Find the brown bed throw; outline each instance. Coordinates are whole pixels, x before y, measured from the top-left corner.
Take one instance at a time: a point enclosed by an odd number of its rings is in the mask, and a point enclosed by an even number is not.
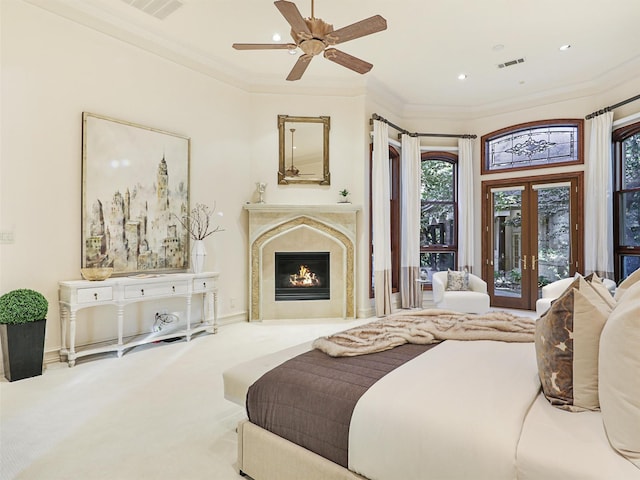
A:
[[[306,448],[348,469],[348,445],[350,420],[357,401],[375,382],[391,371],[438,344],[423,345],[407,344],[383,352],[353,357],[331,357],[315,349],[295,357],[266,373],[249,388],[246,402],[248,417],[251,422],[288,440]]]
[[[488,340],[510,342],[534,342],[536,319],[515,316],[508,312],[494,311],[483,314],[470,314],[438,309],[428,309],[420,311],[407,311],[388,316],[360,326],[325,337],[314,340],[313,347],[335,357],[363,355],[390,349],[406,343],[427,344],[448,340]]]

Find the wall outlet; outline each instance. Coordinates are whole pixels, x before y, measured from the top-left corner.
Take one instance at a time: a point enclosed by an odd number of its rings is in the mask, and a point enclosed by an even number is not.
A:
[[[12,231],[0,231],[0,244],[13,244],[14,242],[14,232]]]

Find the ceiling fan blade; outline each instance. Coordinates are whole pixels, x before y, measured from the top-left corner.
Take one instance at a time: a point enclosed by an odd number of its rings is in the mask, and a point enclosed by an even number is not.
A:
[[[306,39],[310,39],[312,36],[311,32],[305,20],[296,6],[293,2],[283,0],[280,0],[273,2],[283,16],[291,26],[293,31],[298,35]]]
[[[361,74],[369,72],[373,66],[372,64],[334,48],[325,49],[324,56],[327,59]]]
[[[330,45],[333,45],[341,43],[381,31],[387,29],[387,22],[381,15],[376,15],[342,28],[333,31],[326,35],[325,42]]]
[[[291,81],[299,80],[307,68],[309,64],[313,57],[314,56],[305,54],[299,57],[296,63],[286,79],[286,80]]]
[[[262,44],[240,43],[235,43],[231,46],[237,50],[256,50],[279,49],[287,49],[291,50],[297,48],[297,45],[293,43],[283,44]]]

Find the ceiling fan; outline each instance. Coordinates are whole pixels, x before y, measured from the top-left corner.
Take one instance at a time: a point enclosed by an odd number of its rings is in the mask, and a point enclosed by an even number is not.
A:
[[[311,0],[311,17],[304,19],[294,2],[279,0],[273,3],[291,26],[291,35],[295,43],[277,44],[258,44],[236,43],[232,45],[234,49],[243,50],[287,49],[293,51],[299,47],[303,52],[286,79],[290,81],[299,80],[305,71],[313,57],[323,52],[327,59],[361,74],[367,73],[373,66],[372,64],[332,47],[335,45],[381,31],[387,28],[386,20],[378,14],[334,31],[333,26],[314,16],[314,0]]]

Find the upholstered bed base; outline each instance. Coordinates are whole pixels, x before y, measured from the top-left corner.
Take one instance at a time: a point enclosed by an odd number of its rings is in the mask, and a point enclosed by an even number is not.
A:
[[[251,423],[247,420],[242,420],[238,426],[238,456],[237,467],[240,474],[245,474],[258,480],[361,480],[365,478],[354,473],[306,449],[288,441]]]

